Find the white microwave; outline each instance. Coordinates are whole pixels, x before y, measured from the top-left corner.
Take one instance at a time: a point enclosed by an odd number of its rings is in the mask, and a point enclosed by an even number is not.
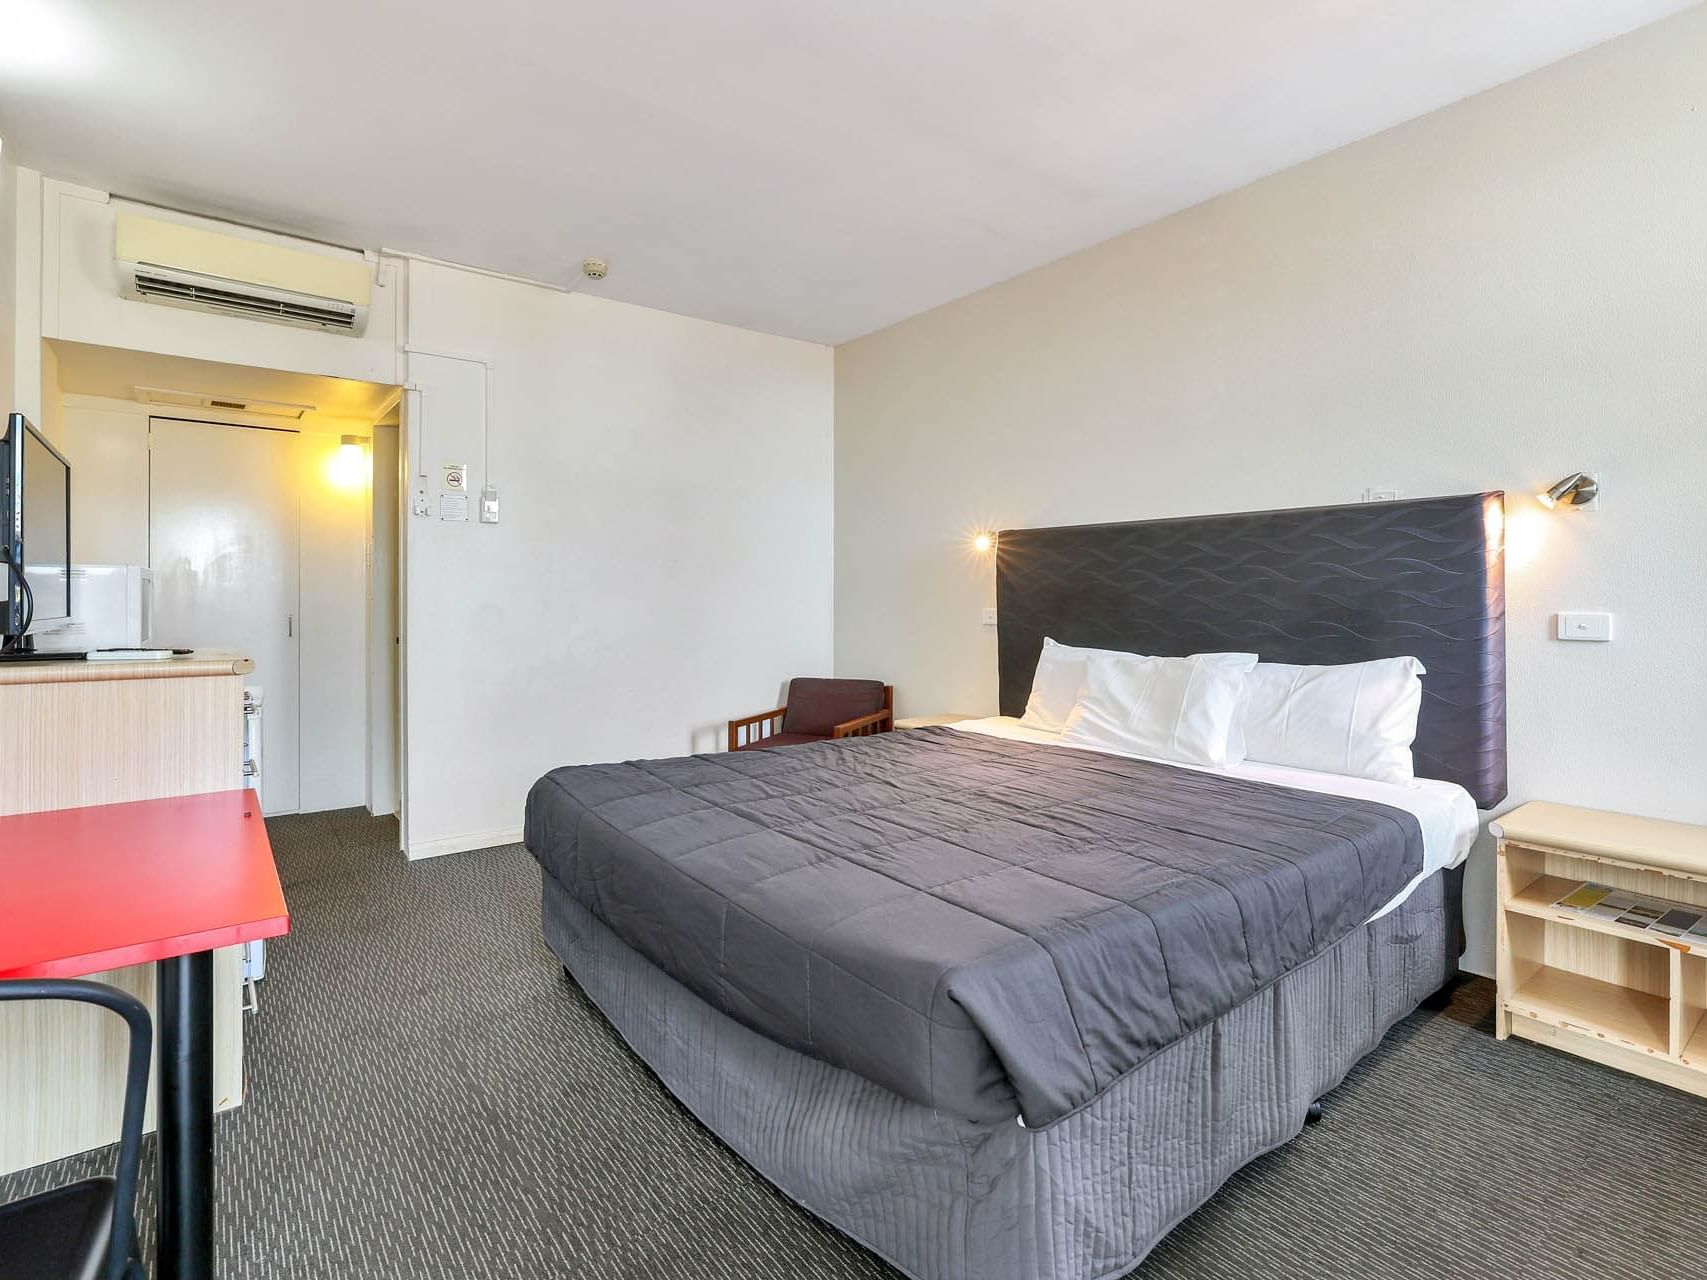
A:
[[[71,568],[71,620],[56,635],[56,646],[86,650],[149,646],[152,633],[152,571],[144,566],[74,564]]]

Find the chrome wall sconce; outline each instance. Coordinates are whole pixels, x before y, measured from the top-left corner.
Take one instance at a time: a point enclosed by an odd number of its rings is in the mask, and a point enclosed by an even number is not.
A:
[[[1599,495],[1598,482],[1593,476],[1583,472],[1576,472],[1565,477],[1547,489],[1536,494],[1536,499],[1544,508],[1553,509],[1561,505],[1571,508],[1590,506],[1595,503]]]

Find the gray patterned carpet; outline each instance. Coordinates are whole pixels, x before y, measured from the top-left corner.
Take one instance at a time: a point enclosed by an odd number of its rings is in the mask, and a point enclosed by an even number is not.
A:
[[[894,1280],[896,1273],[777,1194],[675,1105],[563,975],[540,940],[537,871],[519,846],[405,864],[392,823],[349,811],[269,821],[294,921],[294,934],[271,949],[260,1014],[248,1020],[249,1101],[217,1123],[220,1276],[225,1280],[620,1278],[624,1280]],[[1329,1099],[1327,1121],[1241,1172],[1134,1273],[1141,1280],[1277,1280],[1346,1276],[1385,1280],[1707,1274],[1707,1219],[1699,1210],[1707,1158],[1707,1103],[1526,1044],[1491,1039],[1488,984],[1475,981],[1444,1015],[1415,1014]],[[102,1152],[0,1180],[0,1200],[71,1178],[111,1159]]]

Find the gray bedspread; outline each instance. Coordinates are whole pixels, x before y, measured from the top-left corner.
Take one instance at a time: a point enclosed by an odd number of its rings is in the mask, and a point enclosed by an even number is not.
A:
[[[1350,933],[1396,896],[1421,868],[1421,833],[1413,816],[1386,806],[1093,753],[1016,742],[936,728],[771,750],[557,769],[537,782],[528,799],[524,839],[544,870],[635,950],[723,1012],[784,1045],[862,1075],[911,1100],[976,1121],[1022,1117],[1034,1129],[1067,1117],[1159,1050],[1205,1025]]]

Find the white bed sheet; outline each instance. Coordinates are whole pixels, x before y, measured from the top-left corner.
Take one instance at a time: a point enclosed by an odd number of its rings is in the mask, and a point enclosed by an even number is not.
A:
[[[1423,842],[1423,868],[1401,893],[1370,918],[1379,919],[1404,902],[1421,883],[1437,871],[1459,865],[1465,860],[1479,830],[1479,817],[1472,796],[1462,787],[1445,781],[1419,778],[1407,784],[1384,782],[1246,760],[1222,770],[1165,760],[1158,763],[1294,788],[1369,800],[1409,812],[1418,820]],[[1024,727],[1017,718],[998,716],[958,722],[950,726],[956,730],[1077,750],[1094,750],[1061,741],[1061,734]],[[1136,759],[1146,757],[1103,751]]]

